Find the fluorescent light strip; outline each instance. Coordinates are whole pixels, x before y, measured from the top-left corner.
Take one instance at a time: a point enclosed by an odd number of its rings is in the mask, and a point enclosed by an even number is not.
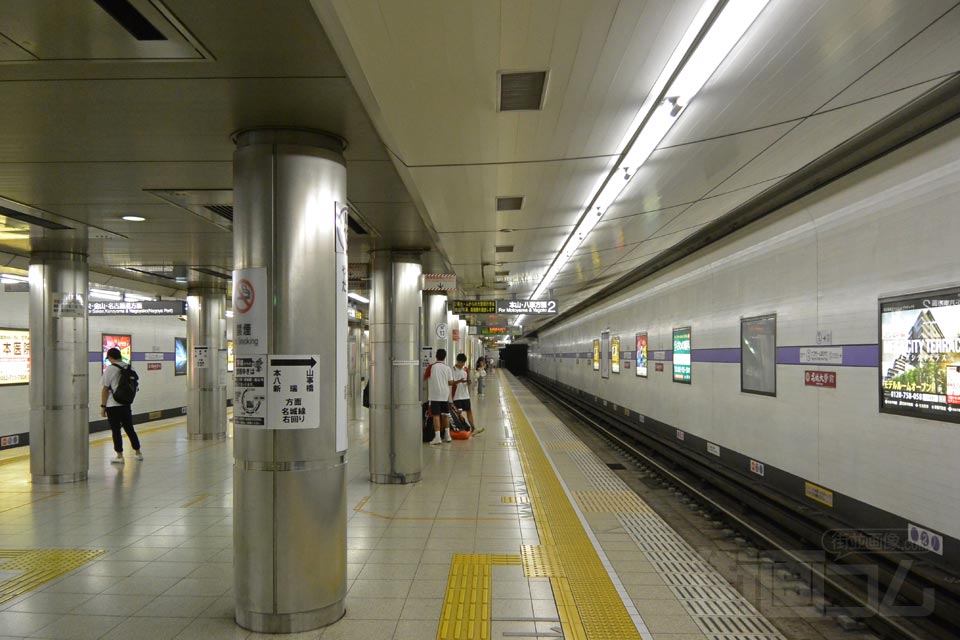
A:
[[[767,4],[768,0],[729,0],[688,58],[687,54],[721,0],[708,0],[703,5],[684,35],[620,144],[622,160],[615,171],[623,169],[623,180],[617,175],[609,175],[600,180],[585,208],[593,204],[568,238],[529,300],[540,298],[609,208],[617,199],[652,153],[664,138],[690,102],[716,70]],[[666,97],[658,103],[661,94]]]
[[[121,301],[123,296],[120,291],[111,291],[99,289],[89,289],[89,297],[95,299],[113,301]]]
[[[369,299],[358,294],[353,292],[349,292],[348,297],[359,302],[364,303],[369,303]]]
[[[123,297],[127,301],[152,301],[156,299],[154,296],[148,296],[139,294],[129,293],[125,293]]]

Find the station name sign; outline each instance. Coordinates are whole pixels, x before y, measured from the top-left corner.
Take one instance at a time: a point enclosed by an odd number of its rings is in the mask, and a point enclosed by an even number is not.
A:
[[[180,316],[186,314],[186,302],[178,300],[165,300],[161,301],[120,301],[92,302],[88,303],[88,316]]]
[[[549,315],[558,313],[556,300],[450,300],[450,312],[458,315],[477,314],[539,315]]]

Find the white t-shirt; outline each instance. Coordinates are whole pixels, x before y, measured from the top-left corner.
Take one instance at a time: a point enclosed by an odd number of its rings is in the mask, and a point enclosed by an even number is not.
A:
[[[107,398],[106,407],[112,407],[123,406],[114,399],[112,392],[117,386],[121,371],[119,367],[110,363],[103,372],[101,379],[100,385],[109,389]],[[125,368],[130,365],[123,365]]]
[[[463,383],[458,385],[457,385],[454,397],[454,400],[466,400],[470,399],[468,384]],[[456,382],[460,380],[464,381],[468,381],[468,373],[465,367],[463,368],[455,368],[451,371],[453,375],[452,380]]]
[[[428,399],[432,402],[444,402],[449,401],[451,389],[449,383],[452,378],[452,369],[443,362],[435,362],[430,369],[430,376],[428,379]]]

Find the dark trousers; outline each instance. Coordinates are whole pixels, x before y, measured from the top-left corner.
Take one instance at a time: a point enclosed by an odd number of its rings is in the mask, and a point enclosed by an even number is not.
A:
[[[119,453],[123,453],[123,445],[121,431],[121,427],[126,433],[134,450],[140,450],[140,442],[133,425],[131,405],[121,405],[123,406],[109,407],[106,408],[107,418],[111,428],[114,444],[115,451]]]

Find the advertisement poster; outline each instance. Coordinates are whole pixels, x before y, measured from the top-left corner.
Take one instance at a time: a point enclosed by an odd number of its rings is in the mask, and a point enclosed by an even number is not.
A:
[[[176,337],[174,346],[175,360],[175,376],[187,375],[188,360],[187,345],[187,338]]]
[[[611,364],[612,372],[618,374],[620,373],[620,337],[618,336],[612,339],[611,346]]]
[[[132,339],[130,335],[114,334],[102,334],[102,370],[105,370],[109,363],[106,356],[107,351],[112,348],[116,348],[120,350],[121,354],[121,358],[124,363],[130,363],[132,356]]]
[[[960,422],[960,290],[950,290],[880,301],[880,361],[881,411],[949,421]]]
[[[648,373],[647,369],[648,365],[647,338],[647,333],[640,333],[636,335],[636,376],[641,377],[647,377]]]
[[[742,392],[776,396],[776,315],[741,319],[741,388]]]
[[[29,384],[31,355],[30,344],[30,335],[28,330],[14,329],[0,329],[0,385]]]
[[[227,371],[231,373],[234,369],[234,358],[233,341],[228,339],[227,344]]]
[[[596,338],[593,342],[593,371],[600,371],[600,341]]]
[[[691,373],[691,331],[690,327],[673,329],[673,381],[689,384],[692,378]]]

